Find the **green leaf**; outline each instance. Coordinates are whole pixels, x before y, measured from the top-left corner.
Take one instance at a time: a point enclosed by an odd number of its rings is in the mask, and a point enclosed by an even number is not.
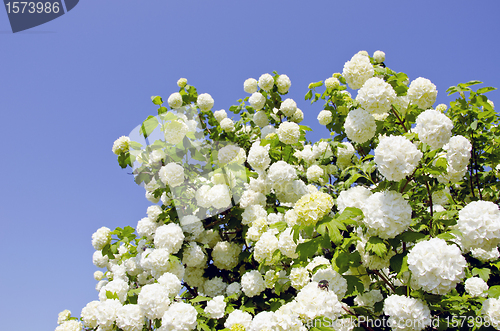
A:
[[[387,247],[383,240],[381,238],[373,236],[368,241],[366,245],[366,249],[368,252],[378,256],[382,258],[383,257],[387,254]]]
[[[190,300],[191,303],[196,303],[210,300],[213,298],[208,297],[198,296],[197,297]]]
[[[106,291],[106,295],[107,299],[114,299],[119,300],[119,298],[117,294],[113,292],[109,291]]]
[[[414,242],[418,240],[426,237],[426,235],[419,232],[413,232],[409,230],[398,236],[403,242]]]
[[[156,117],[152,116],[149,116],[142,124],[141,128],[141,132],[146,139],[154,130],[159,124],[159,123]]]
[[[308,259],[306,258],[314,256],[318,249],[320,241],[319,242],[320,237],[314,239],[312,239],[306,242],[302,243],[298,245],[296,250],[299,254],[301,260]]]
[[[470,81],[466,83],[463,83],[457,85],[460,87],[467,87],[478,84],[482,84],[483,82],[477,80],[473,80],[471,81]]]
[[[336,266],[339,268],[339,273],[342,274],[349,270],[350,258],[349,256],[350,254],[346,252],[341,252],[337,257],[335,261]]]
[[[162,98],[159,96],[152,96],[151,98],[152,102],[156,105],[161,105],[163,102]]]
[[[397,254],[393,256],[390,260],[390,266],[392,270],[398,274],[402,271],[403,263],[406,256],[406,253],[401,253],[403,254]]]
[[[287,227],[287,223],[283,221],[278,222],[274,223],[268,226],[271,228],[275,228],[279,230],[280,232],[284,231]]]
[[[117,159],[119,164],[121,168],[125,168],[128,166],[132,166],[132,158],[130,154],[130,153],[126,152],[128,153],[123,153],[119,155]]]
[[[490,276],[491,270],[487,268],[483,268],[481,269],[477,268],[473,268],[472,271],[472,275],[477,276],[478,276],[484,280],[486,282],[488,281]]]
[[[491,298],[499,298],[500,296],[500,285],[494,285],[496,286],[491,286],[488,290],[488,296]]]
[[[305,96],[305,100],[308,100],[312,98],[312,90],[309,90]]]
[[[158,115],[160,115],[168,112],[168,109],[165,107],[162,106],[158,108]]]
[[[364,286],[363,284],[358,277],[359,276],[349,275],[343,275],[343,277],[347,280],[348,288],[346,294],[347,295],[353,295],[359,293],[363,293],[364,291]]]
[[[485,87],[478,89],[476,92],[476,93],[481,94],[496,90],[498,88],[492,87]]]
[[[131,141],[129,144],[130,147],[135,150],[140,150],[142,146],[143,145],[139,143],[134,141]]]

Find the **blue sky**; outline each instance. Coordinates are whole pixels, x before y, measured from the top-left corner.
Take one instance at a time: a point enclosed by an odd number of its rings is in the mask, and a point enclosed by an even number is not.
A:
[[[99,227],[135,226],[150,204],[144,197],[144,189],[133,182],[132,177],[120,169],[110,149],[115,139],[128,133],[155,110],[149,96],[160,95],[165,98],[177,90],[176,81],[183,76],[202,93],[210,93],[215,100],[214,110],[226,109],[244,96],[243,80],[275,70],[288,75],[293,83],[289,96],[295,99],[305,115],[304,124],[312,126],[315,131],[307,137],[316,140],[329,134],[317,124],[316,116],[321,109],[319,103],[311,106],[303,98],[310,82],[324,79],[342,70],[344,63],[360,50],[386,52],[386,65],[394,70],[406,72],[411,80],[421,76],[430,79],[438,88],[438,103],[450,103],[445,91],[449,86],[475,79],[484,81],[486,85],[500,87],[500,66],[498,62],[500,26],[498,1],[345,1],[151,1],[83,0],[70,12],[55,20],[25,32],[12,35],[5,10],[0,10],[0,139],[3,151],[1,168],[0,210],[2,259],[0,317],[3,330],[29,331],[55,329],[58,311],[69,308],[77,317],[86,303],[97,298],[93,273],[91,235]],[[495,91],[488,95],[500,107],[500,93]]]

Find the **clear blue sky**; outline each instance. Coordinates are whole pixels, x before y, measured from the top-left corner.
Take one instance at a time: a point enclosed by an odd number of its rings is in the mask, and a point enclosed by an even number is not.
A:
[[[160,94],[164,99],[177,90],[176,81],[183,76],[202,93],[210,93],[215,99],[215,109],[225,109],[246,95],[243,89],[243,80],[276,70],[287,75],[293,80],[289,96],[296,100],[306,116],[304,123],[313,127],[315,131],[307,137],[316,140],[327,135],[316,120],[321,104],[311,105],[303,100],[309,82],[325,79],[335,72],[341,72],[345,62],[360,50],[385,50],[387,65],[395,70],[406,72],[412,80],[420,76],[430,79],[438,88],[438,103],[452,101],[444,92],[449,86],[475,79],[483,81],[488,85],[500,87],[499,40],[500,32],[499,1],[249,1],[83,0],[69,13],[53,21],[25,32],[12,35],[5,10],[0,9],[0,140],[2,148],[0,210],[2,259],[0,277],[1,288],[0,315],[2,330],[31,331],[55,329],[58,311],[69,308],[77,317],[86,303],[97,298],[93,273],[91,235],[99,227],[134,226],[144,216],[149,203],[144,197],[144,191],[118,165],[110,147],[116,138],[127,133],[156,110],[149,97]],[[488,95],[500,108],[500,92],[494,91]]]

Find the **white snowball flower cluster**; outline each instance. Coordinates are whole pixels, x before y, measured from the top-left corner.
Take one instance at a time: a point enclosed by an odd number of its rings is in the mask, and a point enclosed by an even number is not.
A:
[[[241,284],[242,290],[246,296],[251,297],[258,295],[266,288],[264,279],[258,270],[253,270],[245,272],[241,279]]]
[[[104,246],[110,243],[111,241],[111,231],[109,228],[105,227],[100,227],[92,236],[92,244],[95,250],[102,250]]]
[[[168,101],[169,106],[173,109],[175,109],[181,107],[183,103],[182,97],[180,93],[176,92],[170,95],[167,101]]]
[[[107,300],[100,303],[97,308],[97,320],[100,328],[104,330],[108,329],[112,329],[113,324],[115,323],[118,310],[122,307],[121,303],[117,300]]]
[[[274,189],[283,187],[283,183],[289,183],[297,178],[297,174],[295,168],[291,165],[283,161],[279,161],[274,163],[269,167],[267,177]]]
[[[297,107],[296,102],[292,99],[288,98],[281,103],[281,105],[279,109],[283,114],[289,118],[291,118],[295,113],[297,109]]]
[[[71,313],[68,309],[64,310],[58,314],[58,318],[57,323],[60,325],[64,323],[66,321],[71,317]]]
[[[236,163],[240,164],[244,162],[246,158],[246,154],[244,149],[238,146],[232,145],[233,144],[225,146],[218,151],[218,160],[220,165],[225,165],[229,163]]]
[[[107,292],[109,292],[113,293],[117,295],[121,303],[124,303],[127,297],[127,295],[129,288],[128,282],[118,278],[119,279],[114,279],[103,287],[101,289],[99,293],[99,297],[100,301],[104,301],[107,300]]]
[[[227,118],[227,114],[225,110],[223,109],[219,110],[214,112],[214,116],[219,123],[224,119]]]
[[[481,310],[481,314],[485,316],[485,321],[489,322],[495,329],[499,330],[500,328],[500,299],[491,298],[487,298],[483,303],[482,309]]]
[[[487,284],[482,278],[478,277],[470,277],[472,278],[468,278],[465,282],[465,289],[467,293],[473,297],[487,297],[488,293],[487,292],[489,288]]]
[[[182,166],[176,163],[171,162],[166,165],[161,167],[159,171],[159,176],[161,181],[165,184],[171,187],[175,187],[181,185],[184,181],[184,170]]]
[[[163,126],[165,141],[171,144],[175,145],[181,142],[185,136],[189,132],[189,128],[185,122],[181,120],[173,120],[167,123]]]
[[[219,241],[214,247],[212,252],[212,256],[213,262],[216,267],[220,269],[227,270],[231,270],[236,267],[238,263],[238,259],[239,255],[242,250],[241,246],[235,243],[231,242],[223,241]]]
[[[412,173],[418,164],[423,155],[414,144],[413,144],[406,138],[402,136],[386,136],[384,135],[379,137],[379,143],[375,150],[375,155],[374,160],[380,173],[387,179],[393,181],[399,181]]]
[[[329,266],[323,269],[319,269],[312,277],[312,281],[319,282],[322,280],[326,280],[328,282],[328,286],[329,290],[335,293],[339,299],[343,298],[347,291],[348,287],[347,280]]]
[[[206,295],[210,297],[214,297],[220,295],[222,295],[225,291],[227,287],[227,285],[223,280],[221,277],[215,277],[213,278],[205,281],[203,285],[203,290]]]
[[[292,229],[293,228],[289,227],[279,235],[278,246],[278,247],[282,254],[288,257],[293,258],[297,258],[298,254],[296,250],[298,243],[296,243],[293,239]],[[300,239],[299,242],[300,244]]]
[[[393,294],[385,299],[383,308],[384,314],[390,316],[388,322],[391,326],[392,330],[417,331],[424,329],[431,324],[431,316],[429,308],[422,300],[399,295]]]
[[[260,110],[256,112],[253,117],[253,120],[255,124],[262,128],[268,125],[269,124],[269,120],[265,111]]]
[[[69,320],[62,323],[62,324],[57,327],[56,327],[55,331],[80,331],[82,328],[82,323],[78,321],[74,320]]]
[[[166,248],[172,255],[178,252],[182,245],[185,237],[182,229],[178,224],[174,223],[168,223],[170,224],[163,225],[157,228],[154,237],[154,243],[156,248]]]
[[[366,81],[362,87],[359,91],[356,100],[362,105],[360,106],[371,114],[384,114],[389,112],[391,108],[392,103],[396,100],[396,94],[394,90],[391,85],[386,82],[382,79],[377,77],[372,77]]]
[[[338,146],[337,151],[337,166],[341,169],[343,169],[347,167],[352,164],[352,156],[353,158],[355,152],[354,148],[351,143],[347,142],[342,142],[342,146]]]
[[[364,204],[363,209],[364,217],[361,222],[367,226],[367,233],[371,236],[377,236],[384,239],[391,239],[402,233],[410,226],[412,209],[407,201],[403,197],[401,193],[394,191],[387,191],[383,192],[376,192],[369,197]]]
[[[385,53],[382,51],[378,50],[374,52],[373,57],[376,62],[381,63],[385,61]]]
[[[224,324],[224,327],[233,330],[233,326],[238,325],[242,327],[238,330],[247,330],[250,326],[252,320],[252,316],[249,312],[244,312],[238,309],[235,310],[229,314]]]
[[[161,207],[157,205],[152,205],[147,208],[147,212],[148,218],[149,218],[153,221],[157,221],[158,218],[162,211]]]
[[[263,172],[269,165],[271,161],[269,154],[270,145],[262,146],[260,144],[260,140],[253,143],[248,154],[247,161],[255,170],[259,172]]]
[[[322,178],[324,175],[324,171],[320,166],[316,165],[313,165],[307,169],[307,174],[306,172],[307,180],[310,182],[322,182]]]
[[[117,312],[116,319],[116,326],[124,331],[142,331],[144,324],[144,314],[140,306],[133,304],[123,305]]]
[[[447,174],[438,177],[438,181],[445,183],[449,182],[454,183],[461,181],[467,170],[467,166],[469,162],[471,155],[472,146],[468,139],[460,135],[449,138],[451,139],[449,141],[443,148],[446,152],[447,168]]]
[[[324,82],[325,85],[327,89],[334,89],[340,86],[340,81],[335,77],[328,77]]]
[[[324,125],[328,125],[332,120],[332,115],[331,111],[327,110],[322,110],[318,115],[317,120],[318,118],[319,124]]]
[[[214,104],[214,101],[210,94],[206,93],[198,95],[197,102],[198,107],[203,111],[206,111],[211,110]]]
[[[385,300],[380,290],[376,289],[360,294],[354,298],[354,303],[358,306],[368,307],[373,307],[375,303]]]
[[[334,320],[338,318],[343,312],[342,304],[338,300],[337,295],[332,291],[326,291],[319,288],[316,281],[311,282],[300,290],[295,299],[297,303],[296,310],[302,319],[313,319],[320,316]]]
[[[438,238],[432,238],[432,239],[418,242],[411,250],[407,259],[408,267],[412,274],[411,280],[413,285],[433,294],[444,295],[454,288],[465,276],[464,269],[466,265],[466,260],[461,254],[460,249],[455,245],[447,245],[445,240]]]
[[[201,221],[197,216],[192,215],[188,215],[183,217],[180,219],[180,225],[183,231],[183,232],[187,234],[186,239],[190,240],[194,240],[198,238],[202,233],[204,231],[204,227],[202,222]]]
[[[258,86],[258,81],[253,78],[248,78],[244,83],[244,91],[251,94],[257,92]]]
[[[270,135],[271,135],[277,132],[276,128],[272,125],[267,125],[261,129],[261,139],[264,139]]]
[[[483,249],[479,248],[471,249],[471,253],[473,257],[481,261],[481,262],[485,262],[497,260],[500,256],[500,252],[499,252],[497,247],[496,247],[491,250],[487,251]]]
[[[303,225],[314,225],[330,212],[333,206],[334,202],[333,198],[328,194],[319,191],[311,194],[307,194],[303,196],[296,202],[294,206],[294,210],[297,215],[297,223]]]
[[[226,287],[226,292],[227,296],[235,295],[236,294],[238,298],[241,294],[241,287],[240,283],[236,282],[232,282],[234,283],[229,284],[227,288]]]
[[[346,118],[344,126],[347,137],[353,142],[361,144],[369,140],[374,136],[376,129],[376,123],[374,117],[364,109],[358,108],[350,111]]]
[[[169,293],[167,288],[158,283],[150,284],[143,286],[141,291],[139,294],[137,304],[142,308],[144,312],[146,317],[152,319],[160,319],[164,314],[167,310],[170,304]]]
[[[187,80],[186,78],[180,78],[177,82],[178,87],[182,88],[186,86],[188,81]]]
[[[222,129],[226,132],[234,132],[235,130],[235,126],[233,120],[228,118],[225,118],[221,120],[220,125]]]
[[[290,272],[289,278],[291,282],[291,286],[299,290],[303,288],[305,286],[310,282],[310,277],[308,269],[303,267],[295,267],[297,268],[292,268]]]
[[[91,301],[82,309],[81,314],[82,322],[83,320],[83,325],[87,328],[96,328],[98,323],[97,316],[97,309],[100,304],[100,301]]]
[[[170,330],[187,331],[194,330],[197,325],[197,312],[195,308],[191,305],[187,303],[181,302],[174,302],[169,308],[167,312],[163,315],[162,322],[162,326],[157,331],[172,331]]]
[[[366,238],[362,233],[362,228],[357,228],[356,230],[360,239],[356,244],[356,249],[359,253],[361,257],[361,261],[363,266],[368,269],[375,270],[381,270],[390,266],[390,260],[396,253],[392,250],[388,250],[386,254],[382,257],[375,255],[370,254],[366,249],[366,246],[369,238]]]
[[[419,115],[416,119],[417,126],[412,130],[417,133],[420,141],[431,146],[432,149],[437,149],[441,148],[448,143],[451,137],[453,126],[452,121],[447,116],[436,110],[428,109]]]
[[[129,151],[130,143],[130,138],[125,136],[121,136],[115,141],[112,148],[112,152],[117,155],[119,155],[122,153],[128,152]]]
[[[500,211],[498,206],[492,202],[479,200],[471,202],[459,211],[459,215],[456,227],[462,234],[462,243],[467,250],[475,248],[480,248],[487,251],[496,248],[500,243]]]
[[[359,54],[355,54],[350,61],[346,62],[343,69],[342,75],[351,89],[357,89],[361,88],[366,81],[374,75],[374,70],[369,58],[363,55]]]
[[[263,108],[265,104],[266,100],[266,98],[259,92],[254,92],[250,97],[248,101],[255,110],[259,110]]]
[[[283,94],[287,93],[289,89],[291,86],[291,81],[287,75],[283,74],[277,78],[276,83],[278,90],[279,93]]]
[[[204,267],[207,261],[207,257],[204,252],[202,248],[195,242],[190,242],[189,247],[184,250],[182,263],[189,267]]]
[[[268,265],[273,264],[273,259],[272,259],[274,251],[278,249],[279,245],[278,240],[276,237],[277,229],[270,229],[261,235],[254,247],[254,259],[260,263],[264,262]]]
[[[152,239],[156,230],[156,228],[160,225],[148,217],[146,217],[138,221],[137,225],[136,230],[140,237],[145,237],[149,239]]]
[[[224,302],[224,298],[221,294],[221,296],[217,296],[215,297],[211,300],[207,302],[207,305],[204,311],[205,311],[210,318],[218,319],[223,317],[225,312],[226,304],[225,300]]]
[[[340,212],[344,211],[346,207],[352,207],[357,208],[362,210],[367,200],[372,194],[370,190],[362,186],[357,186],[349,188],[348,190],[341,191],[336,201],[336,203]]]
[[[258,82],[258,86],[262,89],[266,91],[270,91],[273,88],[274,84],[274,77],[267,73],[260,76]]]
[[[429,80],[425,78],[420,77],[412,81],[407,92],[408,99],[411,103],[417,105],[421,109],[426,109],[432,106],[436,100],[437,96],[437,90],[435,85]]]

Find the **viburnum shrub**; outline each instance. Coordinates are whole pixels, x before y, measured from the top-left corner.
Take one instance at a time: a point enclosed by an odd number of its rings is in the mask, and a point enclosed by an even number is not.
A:
[[[135,182],[144,186],[151,205],[136,227],[110,229],[103,227],[93,234],[94,264],[106,271],[96,271],[98,299],[87,304],[78,320],[66,310],[59,315],[57,331],[90,330],[158,331],[183,330],[372,330],[473,329],[500,328],[500,265],[498,247],[500,240],[500,165],[498,116],[485,94],[495,88],[471,89],[479,80],[453,86],[446,91],[458,97],[449,106],[436,104],[437,86],[421,76],[410,81],[406,74],[387,68],[384,53],[378,50],[372,58],[362,50],[344,65],[343,72],[310,85],[305,99],[324,104],[315,108],[319,123],[331,131],[331,137],[315,142],[307,141],[306,132],[312,129],[299,124],[305,115],[288,95],[292,83],[287,75],[267,74],[244,81],[244,91],[250,94],[229,109],[234,119],[224,110],[213,110],[214,100],[208,93],[201,94],[183,78],[178,81],[179,91],[171,94],[165,104],[160,96],[151,97],[159,113],[149,117],[127,137],[120,137],[112,147],[122,168],[132,167]]]

